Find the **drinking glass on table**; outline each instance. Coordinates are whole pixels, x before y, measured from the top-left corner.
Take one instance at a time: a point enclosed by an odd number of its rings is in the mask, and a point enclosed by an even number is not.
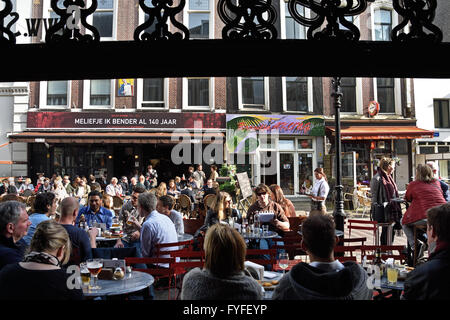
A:
[[[82,262],[81,264],[80,262],[80,273],[82,284],[83,286],[88,287],[89,287],[90,281],[91,275],[90,277],[90,272],[87,266],[87,264],[86,262]]]
[[[289,265],[289,258],[288,253],[284,252],[283,252],[279,254],[278,259],[278,264],[281,269],[283,269],[283,274],[285,274],[285,269],[287,269]]]
[[[269,226],[267,224],[263,224],[262,227],[263,232],[263,236],[268,236]]]
[[[87,268],[88,268],[91,275],[94,279],[94,283],[93,287],[90,288],[96,290],[102,288],[97,285],[97,281],[98,275],[101,271],[103,266],[103,259],[99,259],[95,258],[97,259],[91,259],[87,260]]]
[[[387,265],[387,275],[388,283],[392,285],[394,285],[397,283],[398,279],[399,270],[398,269],[395,265],[391,264]]]

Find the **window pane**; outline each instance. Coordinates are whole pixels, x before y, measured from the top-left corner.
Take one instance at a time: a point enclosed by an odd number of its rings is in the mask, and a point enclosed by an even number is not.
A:
[[[394,78],[377,78],[377,89],[378,101],[380,105],[380,113],[395,113],[394,89]]]
[[[440,113],[441,123],[441,127],[444,128],[450,128],[450,121],[449,108],[449,104],[448,100],[444,100],[442,101],[441,102]]]
[[[101,37],[112,37],[113,35],[113,12],[95,12],[93,18],[93,26],[98,30]]]
[[[287,111],[308,111],[308,105],[307,101],[308,95],[307,77],[286,77],[286,84],[287,106]]]
[[[188,79],[188,106],[209,106],[209,79]]]
[[[66,81],[49,81],[47,84],[47,105],[67,105],[67,92],[68,82]]]
[[[264,105],[264,77],[248,77],[246,78],[242,78],[242,96],[243,104],[253,104]]]
[[[115,0],[99,0],[101,1],[96,1],[98,2],[98,6],[97,9],[113,9],[114,1]]]
[[[310,139],[299,139],[298,142],[298,149],[312,149],[312,140]]]
[[[110,105],[111,103],[111,99],[110,95],[111,89],[111,81],[109,80],[91,80],[90,83],[90,104],[93,105]]]
[[[279,150],[287,151],[291,151],[295,150],[294,143],[294,141],[292,140],[279,140]]]
[[[190,37],[201,38],[208,38],[209,36],[209,14],[207,13],[190,13],[189,18],[189,27]]]
[[[209,10],[209,0],[190,0],[189,3],[189,9],[192,10]]]
[[[390,41],[390,33],[392,29],[392,25],[391,12],[390,10],[376,10],[374,14],[375,15],[374,19],[375,31],[375,40],[378,41]]]
[[[341,90],[343,94],[342,98],[342,102],[341,111],[344,112],[356,112],[356,78],[342,78],[341,81]]]
[[[288,7],[288,3],[285,3],[285,9],[286,31],[286,39],[306,39],[306,34],[305,27],[301,25],[294,20],[290,14]],[[300,14],[304,14],[304,7],[302,6],[298,6],[297,4],[297,9]]]
[[[164,89],[164,78],[153,78],[151,79],[143,79],[143,102],[159,102],[161,103],[143,104],[143,106],[148,107],[164,107],[164,95],[163,97]]]

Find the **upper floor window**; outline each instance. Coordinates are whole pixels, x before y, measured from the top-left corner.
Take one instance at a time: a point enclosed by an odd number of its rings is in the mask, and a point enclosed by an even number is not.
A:
[[[212,14],[211,10],[213,5],[211,0],[188,0],[188,4],[187,17],[188,21],[187,23],[189,30],[191,39],[204,39],[213,38],[213,33],[212,35],[213,28],[209,28],[214,25],[211,22]]]
[[[40,95],[39,108],[67,108],[70,103],[69,93],[70,83],[69,81],[40,81]]]
[[[266,82],[264,77],[241,77],[240,80],[240,96],[239,94],[240,101],[240,105],[242,108],[261,109],[267,109],[266,98],[266,91],[265,84]]]
[[[378,9],[374,11],[374,23],[375,41],[390,41],[391,39],[392,23],[392,11],[390,10],[382,9]]]
[[[308,78],[304,77],[285,77],[286,89],[286,105],[287,111],[304,111],[304,112],[308,111]]]
[[[115,12],[116,0],[101,0],[97,1],[98,5],[96,11],[92,15],[88,16],[87,22],[93,25],[97,29],[102,40],[115,39]],[[89,6],[91,1],[88,1],[88,6]]]
[[[142,90],[140,90],[142,93],[142,103],[140,104],[142,108],[165,108],[165,78],[150,78],[148,79],[142,79]]]
[[[288,1],[286,0],[282,0],[281,6],[283,7],[283,3],[284,3],[284,7],[285,27],[285,38],[288,39],[306,39],[306,31],[305,27],[295,21],[291,15],[288,8]],[[298,6],[298,10],[300,14],[305,14],[305,8],[302,6]]]
[[[213,78],[197,78],[183,78],[183,108],[188,109],[208,109],[208,110],[213,108]]]
[[[395,113],[395,83],[394,78],[376,78],[377,88],[377,99],[380,106],[380,113]]]
[[[84,80],[83,82],[84,86],[83,91],[83,108],[112,108],[114,104],[113,103],[113,87],[113,80],[108,79],[102,80]]]
[[[343,95],[342,98],[342,102],[341,111],[344,112],[349,112],[353,113],[357,111],[356,90],[356,78],[347,78],[343,77],[342,79],[341,77],[341,91]]]
[[[449,100],[434,100],[434,114],[435,128],[450,128],[450,119],[449,104]]]

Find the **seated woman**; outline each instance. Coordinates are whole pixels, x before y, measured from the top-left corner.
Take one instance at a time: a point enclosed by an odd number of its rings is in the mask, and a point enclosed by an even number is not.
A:
[[[7,265],[0,272],[0,300],[79,300],[83,299],[83,293],[81,289],[69,288],[68,283],[72,283],[68,279],[70,274],[60,267],[67,263],[70,257],[71,249],[71,242],[68,234],[64,227],[53,220],[45,220],[39,224],[32,238],[29,249],[22,262]]]
[[[204,269],[197,268],[193,269],[186,274],[183,280],[181,294],[181,300],[224,300],[228,299],[237,300],[261,300],[263,297],[262,288],[260,284],[250,276],[247,276],[244,272],[244,264],[246,252],[246,245],[244,240],[238,232],[227,225],[223,224],[215,224],[208,229],[204,243],[205,257]]]
[[[284,210],[286,216],[289,217],[295,217],[296,213],[295,208],[293,204],[290,200],[286,198],[281,187],[277,184],[273,184],[269,186],[269,187],[272,192],[272,200],[280,205]]]
[[[155,194],[158,199],[159,197],[167,195],[167,186],[165,182],[161,182],[157,188],[156,187]]]
[[[413,181],[408,185],[405,196],[405,199],[411,203],[404,215],[402,221],[402,227],[405,233],[410,248],[414,248],[414,231],[413,224],[421,220],[426,219],[427,215],[427,210],[433,207],[446,203],[442,193],[439,181],[434,178],[432,170],[429,166],[420,164],[416,167],[416,176],[415,181]],[[420,250],[422,246],[426,246],[426,240],[422,239],[424,243],[423,244],[417,243],[421,246],[417,250]],[[421,250],[422,253],[425,250]]]
[[[233,218],[237,218],[238,222],[240,221],[241,217],[240,212],[236,209],[232,208],[232,199],[230,195],[226,192],[222,192],[224,191],[218,193],[212,204],[212,209],[208,209],[204,224],[208,228],[215,224],[220,223],[225,223],[229,224]]]
[[[175,197],[180,194],[180,190],[175,183],[175,181],[174,179],[170,179],[168,185],[167,191],[167,195],[169,195]]]

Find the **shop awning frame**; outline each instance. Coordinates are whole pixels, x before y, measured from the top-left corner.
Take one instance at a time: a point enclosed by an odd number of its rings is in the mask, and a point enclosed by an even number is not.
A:
[[[433,131],[422,129],[415,126],[344,126],[341,127],[341,140],[374,140],[397,139],[407,139],[428,138],[432,138],[434,134]],[[335,135],[335,127],[327,126],[325,130],[333,136]]]
[[[28,131],[8,136],[11,142],[42,143],[54,144],[55,143],[109,143],[132,144],[138,144],[142,143],[149,144],[155,143],[172,144],[176,144],[181,142],[198,143],[206,144],[215,143],[224,143],[225,135],[221,132],[186,133],[186,132],[177,133],[167,132],[54,132]]]

